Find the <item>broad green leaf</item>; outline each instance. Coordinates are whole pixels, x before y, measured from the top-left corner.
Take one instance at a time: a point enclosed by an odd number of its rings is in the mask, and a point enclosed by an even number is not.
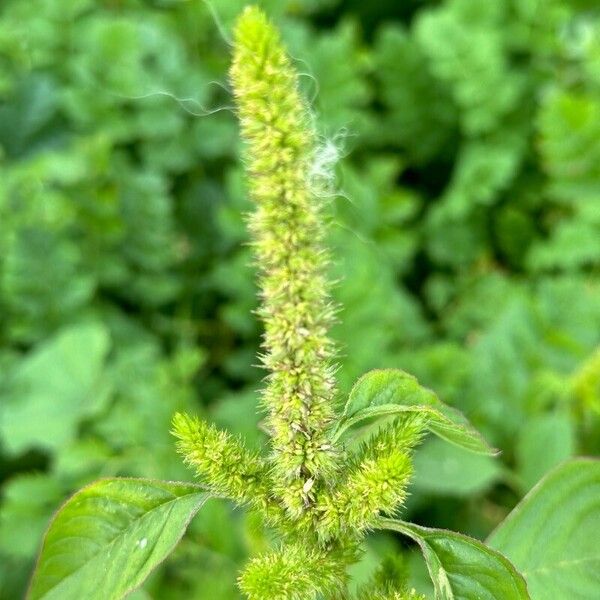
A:
[[[203,489],[195,484],[142,479],[109,478],[97,481],[74,494],[56,514],[46,534],[28,595],[28,600],[117,600],[142,584],[153,569],[168,556],[184,533],[190,521],[202,505],[211,496]]]
[[[526,583],[508,559],[498,552],[489,548],[481,542],[458,533],[440,529],[432,529],[397,520],[382,519],[380,527],[405,534],[418,543],[424,556],[434,587],[436,600],[529,600]]]
[[[416,490],[430,494],[457,496],[462,497],[483,492],[501,478],[503,469],[500,462],[492,457],[469,452],[460,447],[449,445],[438,439],[433,439],[426,442],[416,453],[414,459],[415,475],[413,484]]]
[[[56,82],[51,76],[33,73],[27,76],[17,85],[10,102],[5,101],[0,109],[0,143],[3,147],[6,154],[13,157],[18,157],[24,154],[29,154],[44,147],[52,141],[52,131],[49,125],[56,114],[59,102],[59,87]]]
[[[30,473],[18,475],[8,480],[3,487],[3,499],[0,511],[0,554],[10,557],[18,557],[30,560],[36,553],[39,545],[39,541],[56,506],[64,496],[65,492],[59,481],[55,476],[48,473]]]
[[[364,420],[394,416],[406,411],[419,412],[427,416],[427,428],[433,433],[449,442],[471,451],[483,454],[494,454],[495,452],[459,411],[446,405],[430,390],[420,385],[415,377],[396,369],[371,370],[359,379],[351,391],[341,419],[334,436],[337,441],[350,427]]]
[[[518,470],[518,474],[523,483],[525,493],[529,490],[548,472],[553,468],[576,453],[576,432],[572,417],[567,412],[536,415],[527,420],[527,426],[523,428],[516,442],[516,451]]]
[[[81,420],[98,412],[108,398],[109,389],[104,374],[104,366],[110,343],[108,332],[104,326],[98,323],[87,323],[68,327],[37,348],[20,362],[8,380],[6,391],[0,398],[0,433],[5,447],[10,453],[19,454],[32,447],[55,451],[73,440],[76,436],[78,424]]]
[[[533,600],[545,600],[551,598],[577,600],[597,598],[600,587],[600,461],[589,459],[576,459],[558,467],[541,480],[490,536],[488,543],[511,559],[524,575]]]

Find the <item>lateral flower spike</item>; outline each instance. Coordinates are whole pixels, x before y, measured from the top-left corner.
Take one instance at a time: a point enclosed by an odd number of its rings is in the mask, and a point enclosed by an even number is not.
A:
[[[407,413],[405,417],[397,418],[391,425],[382,429],[362,445],[348,470],[347,479],[339,485],[337,490],[331,494],[323,494],[318,507],[322,514],[320,536],[326,540],[329,536],[356,535],[374,527],[381,514],[393,515],[402,505],[407,495],[406,489],[413,473],[411,451],[421,440],[425,431],[425,421],[419,414]]]
[[[343,551],[333,552],[326,552],[308,548],[300,544],[288,544],[271,553],[254,558],[246,567],[239,580],[240,588],[250,600],[263,600],[267,598],[291,600],[312,600],[323,597],[340,597],[347,580],[347,567],[354,555]]]
[[[173,419],[173,434],[177,439],[177,450],[183,457],[186,463],[195,468],[200,479],[216,493],[243,504],[249,504],[261,509],[268,515],[273,509],[269,500],[268,467],[258,455],[247,450],[239,439],[197,418],[178,412]]]
[[[240,16],[235,29],[233,61],[230,74],[246,150],[246,168],[250,193],[256,207],[249,223],[258,270],[261,303],[259,314],[264,324],[262,363],[269,372],[261,400],[267,411],[266,422],[272,442],[274,491],[292,517],[300,518],[314,502],[318,490],[335,476],[337,460],[328,433],[335,414],[334,346],[327,334],[335,311],[328,294],[330,285],[326,277],[328,257],[324,247],[323,204],[311,185],[316,146],[316,137],[309,110],[298,89],[298,77],[285,51],[277,31],[257,7],[249,7]]]

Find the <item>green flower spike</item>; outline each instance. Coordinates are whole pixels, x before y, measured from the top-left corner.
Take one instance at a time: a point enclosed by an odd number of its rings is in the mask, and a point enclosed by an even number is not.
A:
[[[340,552],[327,552],[316,549],[309,550],[302,544],[288,544],[273,552],[254,559],[248,564],[239,581],[242,590],[250,600],[312,600],[325,593],[329,597],[335,597],[343,592],[347,581],[346,566],[351,557],[340,556]]]
[[[247,450],[239,439],[197,418],[177,413],[173,420],[173,435],[178,438],[177,449],[184,457],[186,463],[195,468],[200,478],[217,494],[231,499],[243,504],[251,504],[265,510],[269,510],[267,466],[259,456]]]
[[[337,467],[336,454],[328,434],[335,412],[334,346],[327,333],[335,312],[328,295],[329,285],[325,276],[328,260],[323,244],[324,235],[322,201],[315,195],[311,181],[316,149],[316,138],[309,111],[298,90],[297,76],[290,63],[277,32],[259,9],[253,7],[245,10],[238,22],[235,32],[234,54],[231,75],[243,137],[247,146],[247,167],[251,195],[257,207],[250,222],[257,265],[260,271],[261,306],[259,312],[265,326],[262,362],[269,373],[262,401],[268,412],[267,424],[272,440],[274,489],[292,516],[297,517],[314,502],[315,494],[324,481],[331,481]]]
[[[326,539],[331,533],[336,534],[355,535],[373,527],[381,513],[393,515],[403,503],[407,495],[406,489],[413,472],[411,456],[412,448],[420,441],[425,430],[425,422],[421,415],[408,413],[406,417],[397,419],[389,426],[380,431],[366,442],[352,459],[348,468],[346,479],[332,495],[323,495],[319,507],[323,512],[321,523],[321,533]]]

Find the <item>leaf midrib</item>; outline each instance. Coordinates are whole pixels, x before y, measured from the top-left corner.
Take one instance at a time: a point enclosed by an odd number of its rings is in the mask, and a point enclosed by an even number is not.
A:
[[[587,557],[579,559],[566,560],[548,564],[543,566],[539,566],[533,569],[529,570],[520,570],[524,577],[537,573],[541,573],[547,570],[561,568],[568,568],[569,566],[591,562],[598,561],[600,564],[600,554],[596,555],[598,556]]]

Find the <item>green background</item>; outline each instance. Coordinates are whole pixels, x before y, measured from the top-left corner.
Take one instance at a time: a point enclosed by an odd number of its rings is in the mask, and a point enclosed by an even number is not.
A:
[[[404,516],[424,525],[448,527],[483,539],[548,469],[572,455],[600,455],[600,9],[595,0],[382,0],[276,0],[260,3],[280,26],[315,112],[326,159],[335,158],[337,196],[329,198],[335,296],[342,307],[334,335],[340,346],[340,384],[344,395],[358,375],[373,367],[399,367],[411,372],[449,403],[460,408],[502,453],[498,460],[468,454],[436,441],[427,441],[417,454],[415,483]],[[247,211],[237,128],[227,76],[231,25],[244,1],[4,0],[0,12],[0,599],[21,598],[47,521],[68,494],[98,476],[125,475],[191,480],[175,453],[169,422],[175,410],[193,411],[246,436],[250,445],[261,445],[256,404],[262,373],[255,365],[261,330],[251,311],[256,307],[254,277],[243,216]],[[143,599],[236,599],[235,579],[240,563],[267,543],[261,528],[226,505],[209,502],[174,555],[136,596]],[[355,574],[359,580],[377,557],[404,551],[412,566],[410,549],[389,537],[373,540]],[[415,563],[411,575],[419,586],[422,567]]]

